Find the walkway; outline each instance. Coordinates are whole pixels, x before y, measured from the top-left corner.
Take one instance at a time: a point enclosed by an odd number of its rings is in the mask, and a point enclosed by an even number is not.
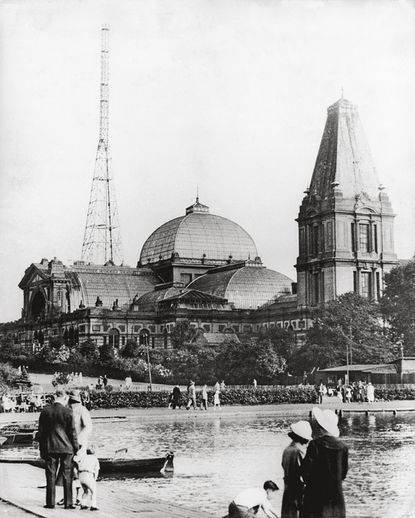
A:
[[[43,506],[45,502],[45,480],[44,471],[36,467],[19,464],[0,464],[0,499],[9,503],[33,516],[44,518],[81,518],[86,516],[85,512],[79,509],[68,511],[57,506],[55,509],[45,509]],[[126,490],[111,491],[106,488],[106,492],[98,495],[99,510],[92,515],[97,518],[128,518],[132,517],[145,518],[212,518],[212,516],[202,511],[189,509],[165,502],[160,502],[145,495]],[[9,516],[18,516],[10,513]]]

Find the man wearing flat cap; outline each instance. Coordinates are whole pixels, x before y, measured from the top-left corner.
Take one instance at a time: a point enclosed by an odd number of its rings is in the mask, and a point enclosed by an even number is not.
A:
[[[59,465],[62,474],[64,491],[64,505],[66,509],[70,509],[74,508],[72,500],[72,460],[74,455],[78,450],[78,444],[72,410],[66,407],[67,399],[66,392],[62,389],[57,389],[55,393],[55,400],[53,404],[48,406],[43,409],[40,415],[37,439],[39,443],[40,455],[45,460],[46,488],[46,508],[55,508],[56,483],[57,473]]]

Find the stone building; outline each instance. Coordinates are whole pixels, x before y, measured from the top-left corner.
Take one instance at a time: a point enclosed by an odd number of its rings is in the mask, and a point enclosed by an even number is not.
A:
[[[311,324],[315,307],[352,290],[377,301],[382,291],[384,274],[397,264],[393,240],[393,213],[389,199],[380,183],[363,134],[356,107],[343,98],[328,108],[328,116],[310,185],[300,207],[298,219],[299,235],[299,253],[296,264],[297,282],[263,265],[252,237],[234,221],[211,213],[198,199],[179,216],[161,225],[145,241],[136,267],[85,264],[79,261],[67,266],[56,258],[30,264],[18,286],[23,290],[23,307],[21,320],[0,326],[0,334],[12,336],[16,342],[31,345],[35,342],[45,343],[59,337],[72,344],[91,338],[99,345],[109,343],[119,348],[130,339],[156,347],[170,347],[170,331],[179,320],[187,320],[198,332],[198,343],[222,343],[232,335],[257,332],[262,328],[282,327],[292,329],[298,343],[302,343]]]

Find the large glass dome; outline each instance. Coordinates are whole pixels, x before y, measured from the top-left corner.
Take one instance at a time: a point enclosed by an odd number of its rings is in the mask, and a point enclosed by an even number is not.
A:
[[[197,198],[195,204],[186,209],[186,215],[179,217],[167,222],[154,231],[146,241],[141,251],[140,262],[144,265],[171,258],[172,254],[178,254],[180,258],[226,261],[231,255],[233,261],[254,258],[258,255],[255,243],[251,237],[241,226],[230,220],[220,216],[210,214],[207,206],[200,204]]]
[[[287,295],[291,294],[292,280],[284,274],[265,268],[259,263],[252,261],[247,261],[243,267],[238,266],[214,270],[194,280],[188,287],[190,289],[196,289],[217,296],[225,298],[237,309],[256,309],[262,305],[275,299],[283,295]]]

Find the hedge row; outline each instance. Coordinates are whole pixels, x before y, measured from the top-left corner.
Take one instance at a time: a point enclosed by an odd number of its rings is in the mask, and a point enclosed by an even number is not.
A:
[[[375,386],[375,398],[378,400],[390,401],[395,400],[415,400],[415,389],[409,388],[397,388],[393,387]]]
[[[252,405],[271,404],[294,403],[315,403],[317,398],[315,390],[311,387],[307,388],[293,387],[288,387],[271,391],[265,390],[228,389],[220,394],[221,405]],[[168,406],[169,392],[126,392],[116,391],[112,392],[98,391],[91,392],[91,400],[92,408],[116,408],[137,407],[141,408],[164,407]],[[209,403],[213,405],[213,392],[209,392],[208,397]],[[182,404],[186,404],[186,395],[182,394]]]

